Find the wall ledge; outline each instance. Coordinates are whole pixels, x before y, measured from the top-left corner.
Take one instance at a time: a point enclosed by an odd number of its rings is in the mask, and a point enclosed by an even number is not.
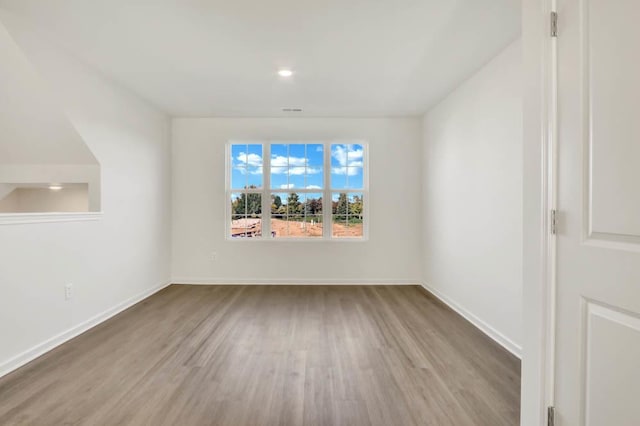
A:
[[[63,212],[59,213],[0,213],[0,225],[13,225],[62,222],[83,221],[96,221],[102,219],[103,213],[101,212]]]

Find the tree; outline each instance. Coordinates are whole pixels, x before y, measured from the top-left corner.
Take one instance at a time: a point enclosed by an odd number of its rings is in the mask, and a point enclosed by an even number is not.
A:
[[[313,198],[307,200],[305,208],[306,209],[306,213],[309,214],[313,215],[320,214],[322,211],[322,199],[321,197],[317,199]]]
[[[278,195],[272,195],[272,204],[274,204],[276,209],[279,209],[282,205],[282,201],[280,196]]]
[[[261,214],[262,205],[261,194],[257,193],[241,193],[232,203],[232,213],[235,215],[242,215],[253,216]],[[254,189],[257,187],[253,185],[248,188]]]
[[[302,213],[302,206],[299,200],[299,198],[298,194],[294,193],[290,193],[287,200],[288,209],[289,215]]]
[[[360,219],[363,212],[363,204],[362,199],[359,195],[354,195],[352,201],[350,202],[348,207],[349,211],[349,215],[352,216],[356,217]]]
[[[345,221],[348,213],[348,202],[346,193],[341,193],[336,204],[335,209],[335,215],[334,219],[338,221]]]

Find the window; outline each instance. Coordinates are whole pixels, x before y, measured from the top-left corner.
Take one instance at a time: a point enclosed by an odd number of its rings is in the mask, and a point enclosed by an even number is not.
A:
[[[296,143],[274,142],[270,143],[250,142],[230,142],[228,152],[228,177],[227,192],[229,203],[228,207],[227,236],[234,239],[289,240],[295,239],[314,240],[361,240],[366,237],[366,207],[367,191],[365,142],[333,143],[322,142]]]

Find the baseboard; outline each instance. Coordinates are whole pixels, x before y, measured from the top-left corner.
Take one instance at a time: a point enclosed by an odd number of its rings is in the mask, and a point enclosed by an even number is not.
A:
[[[0,364],[0,378],[16,370],[26,364],[79,335],[105,321],[170,285],[170,283],[163,283],[128,299],[105,311],[31,348]]]
[[[522,347],[511,340],[482,320],[448,297],[424,283],[420,285],[427,291],[432,294],[468,321],[485,334],[519,359],[522,357]]]
[[[377,279],[239,279],[217,278],[185,277],[176,277],[172,279],[172,284],[199,285],[421,285],[419,280],[396,279],[392,280],[384,279],[385,280]]]

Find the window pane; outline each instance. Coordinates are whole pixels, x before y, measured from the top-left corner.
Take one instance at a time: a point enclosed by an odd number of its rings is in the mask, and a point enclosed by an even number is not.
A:
[[[261,202],[262,195],[254,193],[233,193],[231,199],[231,211],[232,215],[246,215],[252,217],[260,215],[262,207]]]
[[[288,194],[287,195],[286,202],[288,215],[295,215],[303,213],[304,209],[303,203],[304,199],[304,195],[298,194],[293,192]]]
[[[286,215],[281,217],[272,217],[271,222],[271,230],[273,238],[277,238],[288,237],[288,230],[287,219]]]
[[[323,144],[299,144],[272,144],[271,167],[271,189],[323,189],[324,185],[323,178]]]
[[[310,189],[324,189],[324,176],[322,166],[307,166],[305,182],[305,188]]]
[[[238,193],[233,193],[231,196],[231,215],[240,215],[245,216],[247,212],[246,210],[246,206],[244,194]]]
[[[347,194],[343,193],[332,193],[332,214],[334,220],[342,221],[346,221],[348,210],[348,205]]]
[[[345,165],[345,167],[339,166],[336,167],[332,166],[331,169],[331,189],[347,189],[347,169]]]
[[[359,189],[364,187],[363,177],[364,157],[364,148],[362,144],[354,143],[356,144],[332,144],[331,147],[331,187],[337,189]]]
[[[231,162],[232,166],[243,167],[247,166],[245,153],[249,150],[246,144],[231,144]]]
[[[332,168],[335,167],[345,167],[347,164],[347,146],[343,144],[331,144],[331,164]]]
[[[305,156],[305,144],[289,144],[289,167],[297,167],[306,165]]]
[[[247,170],[247,188],[263,188],[263,177],[262,170],[263,170],[262,166],[258,167],[250,166]]]
[[[288,194],[284,193],[272,193],[271,196],[271,211],[272,217],[275,217],[279,219],[283,219],[286,218],[287,212],[287,205],[286,205]]]
[[[324,163],[324,146],[321,144],[308,144],[306,149],[307,165],[312,166],[322,166]]]
[[[262,144],[245,144],[240,143],[236,144],[231,144],[231,189],[243,189],[248,187],[261,188],[263,183],[263,156],[262,158],[263,148]]]
[[[306,219],[306,236],[310,237],[321,238],[323,235],[323,219],[322,215],[307,215],[305,221]]]
[[[247,147],[247,165],[250,167],[262,167],[263,163],[263,148],[261,144],[248,144]]]
[[[363,162],[364,152],[363,145],[359,144],[348,144],[347,147],[347,167],[363,167]]]
[[[290,171],[288,187],[286,188],[290,189],[295,188],[299,189],[303,189],[305,186],[305,181],[304,172],[305,166],[299,168],[303,170],[301,174],[294,174],[290,173],[295,169],[291,169]]]
[[[287,221],[288,225],[288,236],[290,237],[299,238],[304,237],[305,232],[304,229],[305,225],[304,221],[304,217],[299,215],[289,216]]]
[[[363,168],[359,167],[348,167],[347,172],[347,187],[350,189],[363,189]]]
[[[231,238],[245,238],[260,237],[262,228],[261,223],[261,217],[232,216],[231,229]]]
[[[288,145],[284,144],[271,144],[271,167],[288,167]]]
[[[322,220],[321,216],[310,216],[296,215],[294,216],[289,216],[287,221],[288,229],[287,237],[297,238],[322,237]]]
[[[246,194],[247,212],[247,217],[256,217],[261,214],[262,210],[262,194],[256,193],[250,193]]]
[[[362,225],[363,219],[364,210],[363,195],[362,193],[349,193],[348,196],[348,220],[350,224],[356,224]]]
[[[285,167],[275,167],[271,166],[271,189],[283,189],[288,188],[288,169]]]
[[[311,193],[305,194],[304,211],[305,215],[310,216],[317,215],[321,215],[322,211],[322,194],[318,193]]]
[[[247,168],[243,166],[233,166],[231,172],[231,189],[244,189],[247,185]]]
[[[244,215],[240,216],[239,215],[235,215],[231,217],[231,237],[233,238],[246,237],[247,232],[246,225],[246,218]]]
[[[347,237],[355,238],[363,236],[363,214],[364,208],[363,201],[363,197],[361,193],[332,193],[332,236],[339,238]]]

